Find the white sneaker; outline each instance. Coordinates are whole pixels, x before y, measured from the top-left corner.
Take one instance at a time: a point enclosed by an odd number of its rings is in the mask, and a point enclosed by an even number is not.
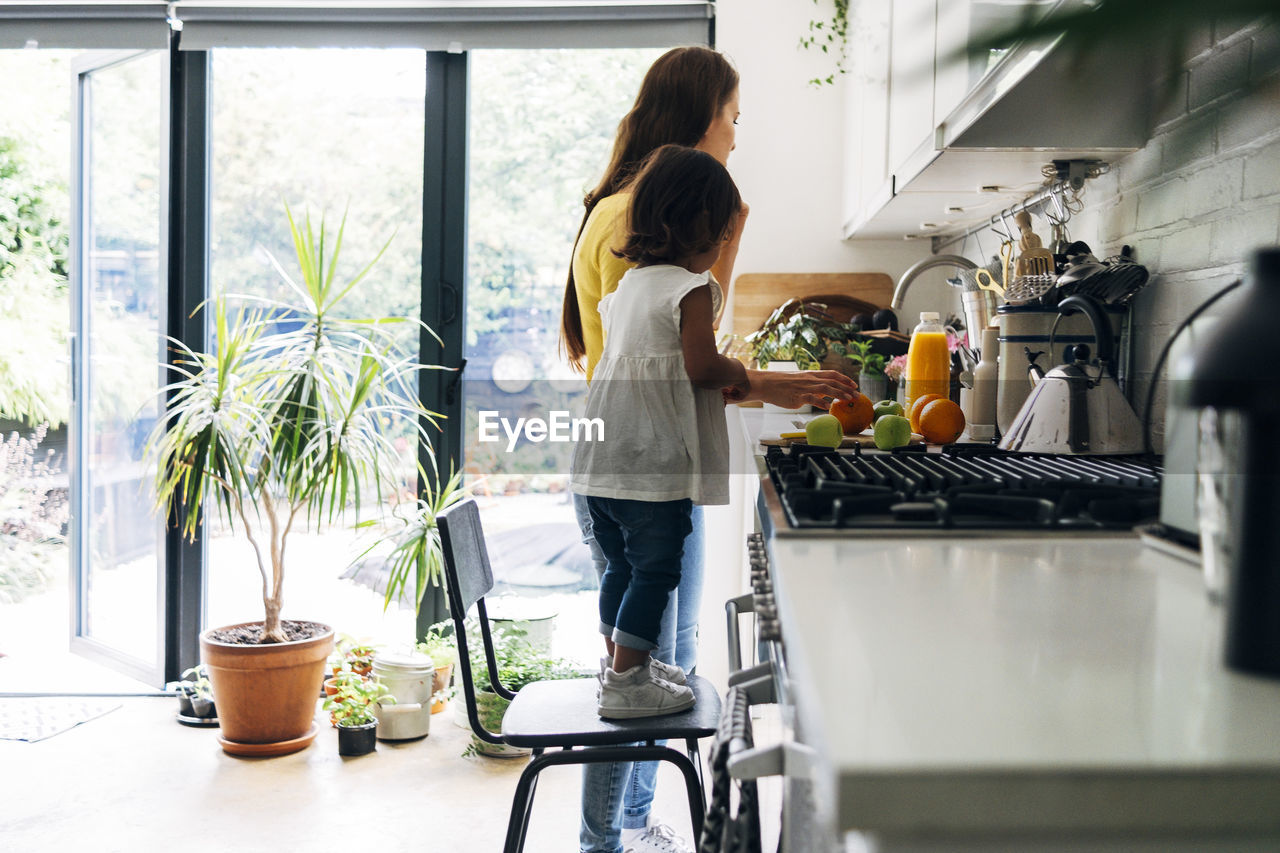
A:
[[[597,711],[600,717],[607,719],[628,719],[662,715],[680,712],[692,707],[696,700],[690,687],[670,683],[654,676],[650,667],[642,663],[620,674],[609,668],[603,673]]]
[[[679,685],[687,685],[687,680],[685,672],[680,666],[665,663],[655,658],[650,657],[650,666],[655,676],[674,684]]]
[[[693,853],[692,848],[688,846],[682,837],[675,833],[672,828],[659,822],[640,829],[623,829],[621,839],[625,853]]]
[[[653,674],[657,677],[677,685],[683,685],[687,683],[686,673],[681,667],[665,663],[651,656],[650,665]],[[612,658],[603,655],[600,659],[599,669],[596,676],[598,682],[602,680],[604,671],[612,666]]]

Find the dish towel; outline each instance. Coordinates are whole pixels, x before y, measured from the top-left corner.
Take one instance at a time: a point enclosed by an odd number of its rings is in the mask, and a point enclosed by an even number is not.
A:
[[[710,800],[697,853],[761,853],[761,840],[757,786],[755,780],[735,780],[730,776],[728,764],[731,754],[741,749],[751,749],[753,742],[749,713],[750,702],[743,688],[733,687],[728,693],[708,760],[711,780]]]
[[[0,698],[0,739],[37,742],[69,730],[81,724],[102,716],[121,707],[122,703],[115,701],[69,697]]]

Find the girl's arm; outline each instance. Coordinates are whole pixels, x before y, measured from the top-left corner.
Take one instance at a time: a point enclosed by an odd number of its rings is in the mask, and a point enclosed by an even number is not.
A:
[[[745,394],[749,386],[746,369],[738,360],[721,355],[717,350],[713,325],[714,315],[710,285],[695,288],[681,300],[681,335],[686,371],[691,381],[698,387],[718,389],[734,388]]]
[[[852,379],[837,371],[824,370],[814,371],[780,371],[746,370],[748,387],[742,395],[726,391],[726,402],[742,402],[750,400],[758,400],[787,408],[796,408],[808,404],[827,409],[832,399],[847,398],[857,391],[857,385]]]

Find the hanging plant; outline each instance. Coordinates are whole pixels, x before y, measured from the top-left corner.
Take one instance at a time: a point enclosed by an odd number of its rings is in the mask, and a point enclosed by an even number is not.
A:
[[[824,78],[816,77],[809,80],[810,85],[817,87],[833,84],[837,75],[842,75],[848,72],[846,67],[849,23],[849,0],[833,0],[833,9],[830,18],[823,20],[810,20],[807,35],[801,37],[800,46],[806,49],[816,49],[827,55],[835,54],[836,62],[834,71]],[[813,0],[815,5],[821,5],[828,0]]]

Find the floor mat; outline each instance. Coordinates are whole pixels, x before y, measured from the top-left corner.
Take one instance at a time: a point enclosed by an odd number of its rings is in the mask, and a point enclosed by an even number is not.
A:
[[[0,698],[0,739],[37,742],[69,730],[80,724],[100,717],[121,707],[122,703],[110,700],[99,700],[69,697],[45,698]]]

